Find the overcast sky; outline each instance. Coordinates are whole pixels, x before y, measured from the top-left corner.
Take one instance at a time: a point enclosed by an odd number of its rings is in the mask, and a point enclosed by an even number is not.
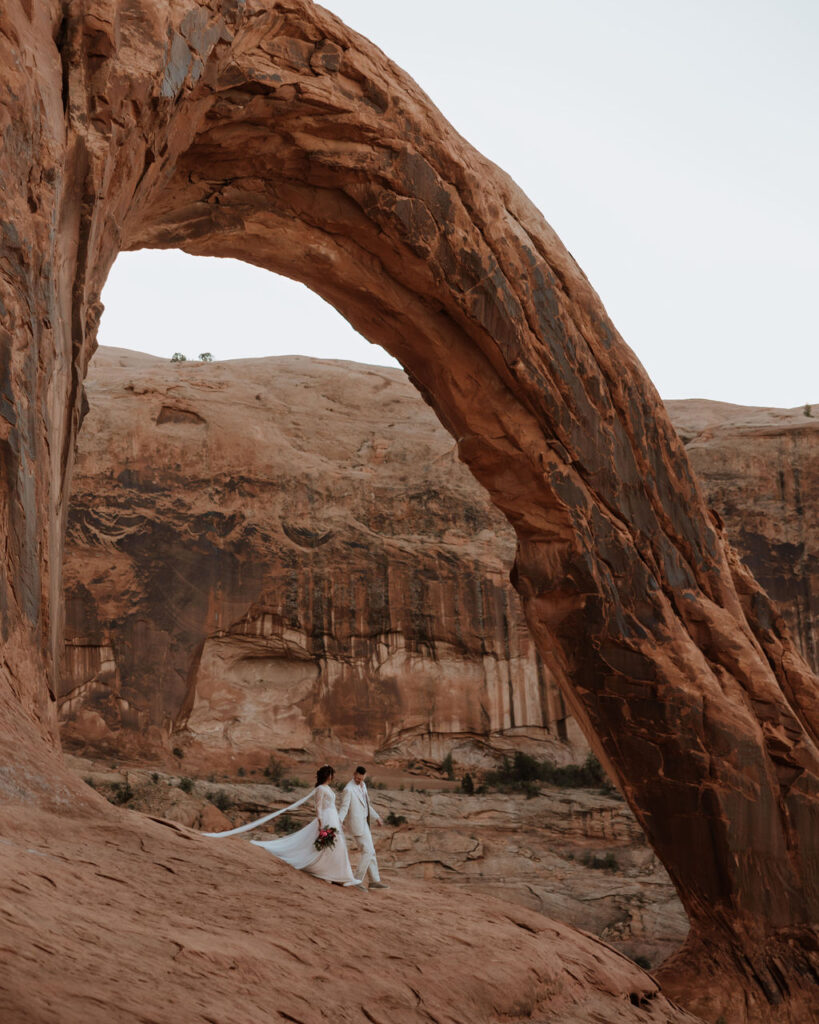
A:
[[[812,0],[519,0],[415,0],[411,5],[369,0],[334,0],[326,6],[375,43],[414,77],[463,136],[512,175],[549,220],[595,286],[616,326],[638,355],[664,398],[701,397],[752,405],[794,406],[819,401],[819,333],[815,313],[819,264],[819,141],[816,134],[819,105],[819,3]],[[386,353],[359,337],[335,311],[301,285],[241,263],[145,251],[120,255],[104,290],[100,342],[169,356],[178,349],[190,358],[208,350],[218,359],[291,353],[392,364]]]

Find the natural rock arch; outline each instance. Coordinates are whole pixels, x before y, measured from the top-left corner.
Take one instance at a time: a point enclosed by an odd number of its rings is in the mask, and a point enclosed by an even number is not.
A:
[[[55,739],[47,691],[61,640],[60,566],[72,448],[81,417],[82,379],[95,343],[101,287],[118,250],[150,246],[237,257],[303,281],[338,308],[361,332],[393,353],[458,442],[460,455],[513,524],[519,540],[514,575],[536,643],[562,681],[575,713],[620,785],[680,892],[693,926],[686,948],[662,972],[667,988],[692,1008],[738,1021],[802,1020],[815,995],[819,909],[819,690],[770,603],[727,545],[691,474],[686,456],[645,373],[613,328],[588,281],[540,215],[509,178],[461,139],[414,83],[374,47],[309,0],[130,0],[15,1],[1,17],[3,178],[0,410],[6,578],[0,591],[5,660],[1,697],[9,725],[1,741],[20,770],[13,785],[34,792],[43,733]]]

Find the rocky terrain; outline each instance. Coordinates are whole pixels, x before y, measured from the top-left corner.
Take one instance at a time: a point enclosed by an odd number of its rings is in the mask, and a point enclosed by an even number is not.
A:
[[[370,781],[370,796],[386,824],[374,832],[380,867],[391,884],[400,889],[408,879],[420,879],[451,894],[453,890],[468,899],[477,894],[488,894],[593,933],[643,966],[656,966],[681,946],[689,929],[687,919],[669,878],[648,845],[631,812],[615,792],[596,789],[540,786],[538,796],[509,792],[462,793],[458,783],[375,768]],[[297,766],[276,785],[261,777],[195,779],[138,766],[110,765],[71,756],[70,766],[89,784],[116,804],[205,831],[224,831],[295,801],[309,788],[308,771]],[[278,829],[302,826],[313,814],[307,805],[276,821]]]
[[[0,832],[0,913],[4,970],[0,974],[0,1019],[9,1024],[206,1024],[269,1024],[273,1021],[415,1024],[419,1021],[540,1021],[550,1024],[695,1024],[696,1018],[668,1001],[650,975],[596,938],[529,910],[477,893],[463,895],[411,877],[378,894],[358,894],[293,871],[241,839],[209,840],[183,825],[113,807],[80,782],[86,792],[55,813],[19,803],[4,808]]]
[[[819,958],[819,685],[778,610],[742,562],[694,476],[689,457],[647,375],[613,325],[587,278],[541,214],[510,178],[458,135],[419,87],[377,48],[311,0],[87,0],[82,5],[16,0],[0,7],[0,631],[0,792],[5,803],[0,859],[7,969],[2,1002],[22,1020],[233,1019],[240,1006],[248,1019],[315,1019],[341,923],[367,938],[358,948],[369,977],[349,975],[331,993],[338,1019],[594,1020],[682,1018],[651,981],[596,939],[480,895],[465,901],[416,881],[387,918],[363,906],[349,914],[341,893],[302,900],[297,878],[269,905],[273,869],[243,843],[224,844],[111,807],[69,772],[56,751],[59,664],[64,654],[63,553],[75,443],[84,408],[83,383],[95,346],[105,277],[122,249],[175,246],[194,254],[236,257],[299,280],[331,302],[357,330],[393,353],[456,443],[457,453],[516,532],[512,579],[533,642],[593,749],[621,790],[678,892],[691,926],[684,947],[656,970],[664,992],[709,1021],[730,1024],[800,1024],[816,1015]],[[289,523],[309,551],[333,524]],[[249,617],[247,635],[265,640],[281,629],[271,610],[270,621]],[[324,636],[326,604],[317,590],[310,636]],[[304,656],[282,629],[296,689]]]

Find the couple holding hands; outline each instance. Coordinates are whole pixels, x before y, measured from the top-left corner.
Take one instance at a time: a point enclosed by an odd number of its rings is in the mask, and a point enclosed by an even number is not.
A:
[[[251,840],[291,866],[329,882],[366,891],[363,884],[369,875],[369,889],[384,889],[389,888],[380,878],[370,826],[373,821],[380,825],[383,820],[370,803],[365,778],[367,769],[359,765],[343,791],[340,810],[336,806],[336,796],[331,784],[336,771],[329,765],[325,765],[317,770],[316,786],[307,796],[289,806],[239,828],[220,833],[205,833],[211,837],[220,838],[250,830],[300,806],[315,795],[316,816],[309,824],[295,833],[272,840]],[[361,854],[354,874],[351,867],[343,826],[345,822]]]

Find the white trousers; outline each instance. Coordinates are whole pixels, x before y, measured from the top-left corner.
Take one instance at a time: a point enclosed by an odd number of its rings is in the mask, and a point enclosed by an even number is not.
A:
[[[359,861],[355,871],[355,877],[362,882],[369,871],[371,881],[379,882],[380,878],[372,836],[368,828],[364,833],[352,837],[361,853]]]

